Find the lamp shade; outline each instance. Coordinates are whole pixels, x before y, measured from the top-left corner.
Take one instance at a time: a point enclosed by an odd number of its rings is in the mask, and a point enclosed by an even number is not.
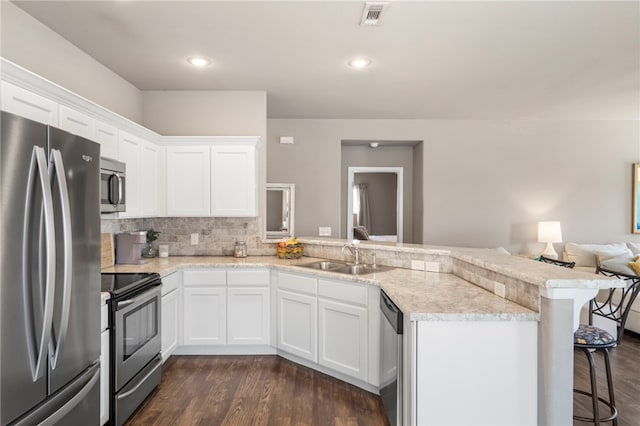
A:
[[[561,225],[559,221],[543,221],[538,223],[538,242],[549,243],[562,242]]]

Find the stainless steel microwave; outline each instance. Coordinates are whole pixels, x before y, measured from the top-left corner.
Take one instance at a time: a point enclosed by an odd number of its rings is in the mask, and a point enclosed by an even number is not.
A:
[[[100,185],[101,213],[109,213],[122,212],[126,211],[126,164],[124,163],[103,157],[101,160]]]

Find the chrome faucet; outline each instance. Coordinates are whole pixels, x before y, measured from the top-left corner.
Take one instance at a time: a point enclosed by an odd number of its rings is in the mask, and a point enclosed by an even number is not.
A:
[[[358,245],[354,244],[345,244],[342,249],[342,254],[344,254],[344,250],[348,248],[351,252],[354,258],[354,264],[357,264],[356,265],[360,263],[360,248]]]

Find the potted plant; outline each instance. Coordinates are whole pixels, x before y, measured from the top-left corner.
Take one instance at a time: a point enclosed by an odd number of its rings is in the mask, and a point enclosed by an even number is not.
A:
[[[144,246],[142,254],[143,257],[151,258],[156,256],[156,251],[153,246],[153,242],[159,238],[160,232],[156,231],[152,228],[147,231],[146,236],[146,240],[147,244]]]

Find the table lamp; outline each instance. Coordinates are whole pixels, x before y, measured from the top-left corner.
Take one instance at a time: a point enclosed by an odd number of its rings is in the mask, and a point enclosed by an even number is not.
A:
[[[545,249],[541,255],[552,259],[558,259],[558,254],[555,250],[552,243],[558,242],[562,242],[561,225],[559,221],[543,221],[538,223],[538,242],[547,243]]]

